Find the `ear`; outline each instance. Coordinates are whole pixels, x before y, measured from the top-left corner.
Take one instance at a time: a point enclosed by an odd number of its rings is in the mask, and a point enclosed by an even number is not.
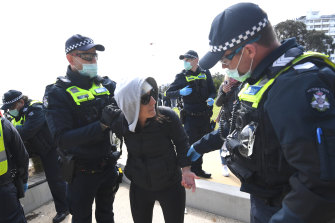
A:
[[[67,54],[66,57],[70,65],[71,64],[72,66],[73,62],[73,56],[69,54]]]
[[[250,58],[254,58],[256,54],[256,49],[255,45],[251,44],[247,44],[245,47],[245,50],[247,54]]]

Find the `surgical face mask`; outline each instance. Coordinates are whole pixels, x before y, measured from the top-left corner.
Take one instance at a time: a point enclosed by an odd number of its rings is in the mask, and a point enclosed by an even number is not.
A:
[[[16,109],[12,109],[14,110],[9,110],[8,112],[11,116],[16,117],[20,116],[19,115],[19,111]]]
[[[226,72],[228,76],[240,82],[244,82],[246,79],[250,77],[252,72],[251,73],[251,69],[253,62],[253,57],[249,68],[249,70],[243,75],[241,77],[238,71],[238,68],[241,61],[242,55],[243,57],[244,48],[243,48],[239,61],[236,68],[232,70],[228,69],[226,69]]]
[[[97,76],[97,64],[82,64],[82,70],[78,70],[79,73],[84,76],[89,76],[87,77],[93,78]]]
[[[191,63],[186,61],[184,61],[184,66],[185,70],[190,70],[192,67]]]

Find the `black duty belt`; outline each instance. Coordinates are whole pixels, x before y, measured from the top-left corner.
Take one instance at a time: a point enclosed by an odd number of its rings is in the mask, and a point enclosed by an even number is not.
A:
[[[196,112],[192,112],[185,110],[186,114],[190,116],[204,116],[209,114],[209,112],[208,111]]]

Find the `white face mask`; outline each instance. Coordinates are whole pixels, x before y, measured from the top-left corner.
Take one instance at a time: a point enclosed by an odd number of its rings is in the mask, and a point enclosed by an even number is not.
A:
[[[239,61],[236,68],[232,70],[231,70],[227,68],[225,71],[229,77],[230,77],[240,82],[244,82],[246,79],[250,77],[252,72],[251,73],[251,69],[253,62],[253,57],[249,68],[249,69],[245,74],[241,76],[238,71],[237,69],[238,69],[242,56],[243,56],[244,48],[243,48]]]

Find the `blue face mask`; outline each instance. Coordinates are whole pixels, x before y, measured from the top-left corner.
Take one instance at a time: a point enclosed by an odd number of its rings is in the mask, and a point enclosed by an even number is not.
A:
[[[20,116],[19,115],[19,111],[16,109],[12,109],[14,110],[9,110],[8,112],[11,116],[16,117]]]
[[[238,71],[237,69],[238,69],[242,56],[243,56],[244,48],[243,48],[239,61],[236,68],[232,70],[228,69],[226,69],[226,72],[228,76],[240,82],[244,82],[246,79],[250,77],[252,72],[251,73],[251,69],[253,62],[253,57],[249,68],[249,69],[245,74],[241,76]]]
[[[184,61],[184,66],[185,70],[189,70],[192,69],[192,64],[191,66],[190,62]]]
[[[82,64],[82,70],[78,70],[79,73],[84,76],[89,76],[87,77],[93,78],[97,76],[97,64]]]

